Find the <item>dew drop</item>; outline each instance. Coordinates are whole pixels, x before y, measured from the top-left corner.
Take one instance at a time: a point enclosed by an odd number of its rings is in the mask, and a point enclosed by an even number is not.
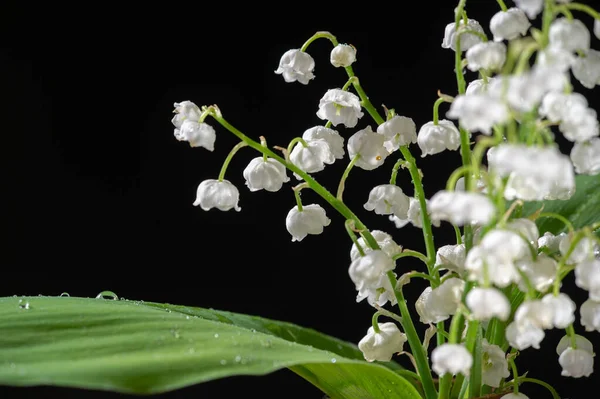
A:
[[[253,333],[256,333],[257,331],[257,330],[253,328],[252,330],[251,328],[251,332]]]
[[[337,359],[335,358],[331,358],[331,363],[336,363],[337,361]]]
[[[70,294],[66,292],[61,293],[59,296],[62,297],[70,297]]]
[[[118,298],[117,294],[111,291],[106,290],[99,293],[96,297],[96,299],[103,299],[118,300]]]
[[[179,339],[180,337],[180,335],[178,331],[179,330],[173,329],[172,328],[171,333],[174,337],[175,339]]]
[[[236,363],[240,363],[242,359],[243,358],[239,355],[237,355],[234,360]]]
[[[190,316],[188,315],[186,315],[186,320],[189,320],[190,318]]]
[[[272,347],[272,342],[271,340],[267,340],[265,341],[261,341],[261,345],[264,347],[268,348]]]
[[[227,360],[223,359],[221,361],[220,359],[220,363],[221,365],[225,365],[227,364]]]
[[[215,333],[214,336],[214,338],[219,338],[219,334],[217,333]]]
[[[19,308],[27,310],[30,309],[30,303],[27,301],[23,302],[23,301],[21,298],[19,301]]]
[[[189,348],[188,351],[188,353],[192,354],[195,353],[195,349],[193,348]]]

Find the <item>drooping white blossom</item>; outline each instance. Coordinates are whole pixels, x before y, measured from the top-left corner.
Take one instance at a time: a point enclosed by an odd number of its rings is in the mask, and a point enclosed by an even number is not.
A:
[[[336,159],[343,159],[345,154],[344,145],[344,139],[336,130],[322,126],[315,126],[308,129],[303,133],[302,138],[307,142],[315,140],[322,140],[326,141],[329,146],[331,151],[334,155]]]
[[[466,250],[464,244],[458,244],[454,245],[446,245],[441,247],[437,250],[436,257],[436,262],[434,266],[438,267],[438,266],[442,269],[447,269],[455,272],[461,274],[465,269]]]
[[[451,315],[455,314],[461,300],[464,289],[464,281],[457,278],[451,278],[446,280],[439,286],[434,289],[427,287],[422,293],[417,300],[415,306],[421,322],[426,324],[439,322],[448,319]]]
[[[352,160],[356,155],[360,155],[355,165],[365,170],[372,170],[382,165],[389,154],[389,153],[384,144],[385,138],[383,135],[373,132],[371,127],[369,125],[364,129],[360,130],[351,136],[348,140],[347,147],[349,156]]]
[[[594,252],[598,247],[594,240],[587,237],[584,237],[579,240],[569,255],[568,256],[574,237],[572,234],[568,234],[559,244],[559,249],[567,264],[579,264],[584,261],[593,260],[595,256]],[[576,272],[575,270],[577,277],[577,269]]]
[[[393,240],[391,235],[380,230],[372,230],[371,234],[376,241],[381,250],[385,252],[388,256],[392,257],[402,252],[402,247],[400,246]],[[350,257],[352,261],[356,260],[360,257],[360,253],[356,245],[357,244],[353,244],[350,253]],[[371,247],[367,244],[363,237],[357,239],[358,243],[365,253],[372,251]]]
[[[494,41],[511,40],[515,39],[526,34],[531,24],[527,18],[527,17],[522,9],[513,7],[505,11],[499,11],[490,19],[490,29],[494,37]]]
[[[596,85],[600,84],[600,51],[590,49],[584,56],[580,56],[576,58],[572,66],[572,72],[576,79],[585,87],[592,90]]]
[[[492,387],[499,387],[502,379],[509,377],[508,362],[504,352],[498,345],[490,344],[485,337],[482,341],[482,359],[483,357],[482,366],[483,370],[482,375],[482,383]]]
[[[281,58],[279,65],[275,73],[282,75],[285,81],[289,83],[297,81],[306,86],[314,77],[313,71],[315,66],[314,59],[309,54],[298,49],[292,49],[285,52]]]
[[[353,46],[346,44],[337,44],[332,50],[330,54],[330,60],[331,64],[335,67],[347,67],[356,61],[356,50]]]
[[[549,306],[553,312],[553,318],[552,323],[554,328],[565,329],[572,323],[575,321],[575,316],[576,304],[566,293],[560,293],[556,296],[550,293],[545,295],[542,299],[542,302]]]
[[[239,191],[232,183],[227,180],[221,180],[209,179],[201,182],[197,189],[197,194],[196,199],[193,204],[195,206],[200,206],[203,210],[207,211],[213,208],[216,208],[222,211],[227,211],[234,208],[238,212],[242,209],[238,206],[239,196]]]
[[[593,372],[594,361],[593,354],[583,349],[569,347],[564,351],[563,351],[559,357],[559,363],[563,369],[560,375],[576,378],[586,377],[590,376]]]
[[[551,300],[545,302],[540,299],[528,299],[521,303],[517,309],[514,316],[514,321],[518,324],[527,324],[529,323],[536,327],[544,329],[548,329],[553,327],[554,315],[554,310],[552,306],[554,304]]]
[[[508,109],[501,99],[484,93],[485,94],[459,95],[455,97],[446,116],[452,119],[458,119],[461,126],[468,131],[476,132],[477,131],[490,136],[492,126],[506,122],[509,117]]]
[[[575,282],[577,286],[588,291],[590,300],[600,301],[600,259],[590,258],[580,261],[575,268]]]
[[[527,14],[528,18],[532,20],[536,18],[538,14],[542,11],[544,2],[544,0],[514,0],[517,7],[522,10]]]
[[[405,226],[409,223],[418,228],[422,228],[422,209],[419,200],[413,197],[409,197],[409,206],[406,218],[400,218],[395,215],[390,215],[389,218],[390,221],[394,222],[396,228],[401,228]],[[440,221],[430,217],[431,224],[436,227],[440,227]],[[426,198],[426,207],[429,201]]]
[[[470,82],[467,86],[465,94],[467,95],[482,94],[486,92],[487,90],[488,82],[485,82],[484,79],[475,79]],[[488,81],[490,80],[489,78]]]
[[[470,352],[463,345],[444,343],[433,350],[431,354],[432,368],[439,376],[449,373],[453,375],[460,373],[469,377],[470,369],[473,363],[473,358]]]
[[[578,348],[586,351],[593,354],[594,352],[594,348],[592,342],[583,336],[575,334],[575,344]],[[556,348],[556,352],[559,356],[567,349],[572,346],[572,338],[568,335],[564,335],[560,340]]]
[[[569,51],[574,52],[578,50],[586,52],[590,49],[590,35],[589,31],[583,22],[577,19],[569,20],[566,18],[562,17],[554,20],[551,24],[549,30],[549,46],[556,47]]]
[[[315,173],[323,170],[326,164],[333,164],[335,161],[335,157],[327,141],[319,139],[317,140],[313,140],[305,141],[306,146],[301,142],[297,142],[289,156],[290,162],[307,173]]]
[[[570,158],[574,166],[577,173],[582,174],[595,175],[600,173],[600,138],[596,137],[586,142],[579,142],[574,145],[570,153]]]
[[[378,126],[377,132],[385,137],[384,145],[389,152],[395,151],[401,146],[405,146],[417,142],[417,138],[416,125],[412,119],[404,116],[395,115],[394,117]]]
[[[400,218],[407,218],[407,215],[409,207],[409,197],[404,194],[401,188],[395,185],[389,184],[375,186],[370,192],[368,200],[364,205],[365,210],[373,211],[377,214],[382,215],[388,215],[392,214]]]
[[[328,90],[320,100],[317,115],[320,119],[330,121],[334,127],[340,124],[350,128],[355,127],[358,122],[358,119],[362,117],[363,113],[361,110],[360,99],[354,94],[337,88]]]
[[[519,282],[521,278],[518,272],[516,264],[519,260],[528,259],[531,255],[529,247],[524,239],[513,231],[500,229],[493,229],[486,234],[478,244],[472,248],[467,255],[465,262],[465,267],[469,274],[469,279],[478,281],[483,284],[486,280],[486,275],[491,283],[503,288],[514,282]]]
[[[202,113],[199,107],[195,103],[186,100],[179,103],[174,103],[174,111],[175,115],[172,119],[172,123],[176,128],[180,128],[185,120],[189,120],[195,122],[199,122]]]
[[[505,227],[508,231],[509,230],[513,231],[519,234],[527,240],[533,247],[537,249],[537,242],[539,238],[539,231],[537,226],[534,221],[527,218],[516,218],[518,219],[513,219],[508,222]]]
[[[367,361],[371,362],[376,361],[390,361],[395,353],[402,352],[404,344],[407,340],[406,335],[400,331],[395,323],[389,322],[378,324],[380,332],[376,332],[372,326],[368,329],[366,336],[359,341],[358,346]]]
[[[425,124],[421,127],[418,133],[417,141],[422,153],[422,157],[439,153],[445,150],[457,150],[460,146],[460,133],[452,121],[443,119],[439,120],[437,125],[432,121]]]
[[[582,142],[587,141],[594,137],[597,137],[600,133],[600,127],[597,116],[597,112],[592,108],[576,103],[568,109],[563,116],[564,116],[559,125],[559,129],[566,139],[575,142]]]
[[[540,107],[539,108],[539,114],[546,117],[550,122],[559,122],[564,119],[567,119],[573,107],[577,106],[588,107],[588,100],[580,93],[569,93],[569,94],[556,91],[551,91],[544,96]]]
[[[519,350],[523,350],[532,347],[536,349],[540,349],[540,344],[545,336],[545,333],[543,329],[534,325],[533,323],[526,321],[519,323],[513,321],[507,325],[505,335],[510,345]]]
[[[591,299],[588,299],[581,305],[580,310],[580,321],[582,326],[588,331],[600,331],[600,301],[595,301]]]
[[[524,259],[516,262],[516,267],[524,273],[535,290],[542,292],[546,291],[554,282],[559,264],[551,257],[544,254],[539,254],[535,260],[531,259]],[[523,279],[518,282],[519,289],[526,293],[529,288],[524,279]]]
[[[177,140],[190,142],[189,143],[191,147],[202,147],[210,151],[214,151],[214,144],[216,140],[216,133],[213,127],[205,123],[201,123],[188,119],[187,119],[182,122],[180,127],[174,129],[174,135]]]
[[[491,220],[495,212],[495,207],[487,196],[477,193],[441,190],[432,196],[428,204],[428,211],[433,219],[447,221],[458,226],[469,224],[486,224]]]
[[[286,227],[288,231],[292,236],[292,241],[302,241],[308,234],[317,235],[322,233],[325,227],[329,225],[331,221],[326,215],[325,210],[318,204],[303,205],[301,212],[297,205],[289,211],[286,218]]]
[[[563,73],[567,72],[571,67],[575,61],[575,57],[573,53],[567,50],[557,47],[549,46],[539,51],[536,60],[536,65],[544,67],[549,67],[554,68]]]
[[[483,35],[485,35],[484,31],[479,22],[473,19],[468,19],[466,25],[462,19],[459,22],[458,32],[454,22],[448,24],[445,29],[444,36],[442,44],[442,48],[450,48],[456,52],[456,42],[458,34],[460,35],[460,51],[466,51],[474,45],[481,42],[482,40],[478,35],[470,33],[459,33],[467,30],[477,32]]]
[[[286,169],[284,165],[272,158],[268,158],[265,160],[262,156],[252,159],[243,172],[243,177],[245,178],[247,187],[253,192],[263,189],[271,192],[275,192],[281,189],[283,183],[288,182],[289,178],[286,173]]]
[[[386,254],[383,250],[379,249],[371,251],[351,262],[349,269],[349,275],[358,292],[357,301],[358,302],[366,298],[371,305],[375,303],[381,304],[378,300],[377,294],[381,292],[391,291],[392,289],[390,282],[386,274],[388,271],[392,271],[395,267],[395,263],[390,256]]]
[[[484,321],[490,320],[491,318],[496,317],[500,320],[505,321],[508,319],[511,310],[510,303],[504,294],[499,290],[495,288],[491,288],[473,287],[467,294],[465,301],[467,306],[471,311],[473,318],[477,320]]]
[[[481,42],[473,46],[466,52],[467,68],[472,71],[477,71],[481,69],[492,71],[500,70],[506,61],[507,48],[502,42]]]
[[[566,233],[562,233],[555,235],[549,232],[545,232],[543,236],[538,239],[538,247],[540,248],[545,247],[550,253],[554,253],[559,251],[559,246],[562,240],[566,237]]]

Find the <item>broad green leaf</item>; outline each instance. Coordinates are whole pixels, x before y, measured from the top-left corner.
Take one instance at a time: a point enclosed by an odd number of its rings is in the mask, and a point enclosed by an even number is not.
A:
[[[534,213],[543,206],[542,212],[550,212],[557,213],[565,217],[572,222],[575,228],[580,228],[600,221],[600,175],[593,176],[581,175],[576,175],[576,190],[573,196],[568,200],[556,200],[529,202],[524,206],[523,215],[530,215]],[[537,224],[541,234],[545,232],[550,232],[556,234],[566,230],[564,224],[557,219],[544,217],[537,220]]]
[[[421,397],[413,385],[388,367],[356,359],[355,349],[351,345],[291,324],[231,313],[196,308],[125,301],[63,297],[9,297],[0,299],[0,384],[25,386],[36,385],[56,385],[143,394],[157,393],[219,378],[237,375],[262,375],[287,367],[315,385],[332,398],[354,399],[377,398],[417,399]],[[311,342],[313,347],[281,338],[286,336],[297,341]],[[317,344],[332,350],[317,348]]]

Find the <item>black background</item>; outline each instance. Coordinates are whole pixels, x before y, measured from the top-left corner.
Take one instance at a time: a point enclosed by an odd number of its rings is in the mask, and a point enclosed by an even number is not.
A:
[[[321,3],[238,6],[210,3],[115,4],[55,5],[5,3],[0,14],[3,113],[8,124],[2,135],[3,187],[3,241],[0,295],[57,295],[66,291],[72,296],[92,297],[103,290],[114,290],[120,297],[228,310],[293,322],[357,343],[369,327],[372,311],[366,303],[355,304],[355,289],[347,274],[350,242],[345,233],[342,218],[326,207],[332,223],[321,236],[312,236],[294,244],[285,228],[285,214],[296,204],[288,183],[280,193],[248,192],[240,172],[256,154],[245,148],[234,158],[226,177],[240,188],[242,212],[203,211],[192,205],[199,182],[216,177],[227,152],[237,141],[216,123],[217,137],[214,153],[174,140],[171,122],[173,103],[189,99],[200,105],[218,104],[227,119],[251,137],[266,136],[269,144],[283,146],[311,126],[323,123],[316,116],[318,101],[328,88],[340,87],[347,81],[344,71],[329,65],[330,42],[323,40],[313,43],[308,52],[316,59],[315,78],[309,85],[287,84],[274,72],[284,51],[298,47],[317,30],[328,30],[358,48],[357,74],[375,106],[395,108],[398,114],[412,117],[419,126],[429,121],[437,90],[454,95],[456,85],[453,70],[453,51],[440,48],[445,25],[453,19],[454,2],[418,2],[330,4],[330,11]],[[286,370],[264,377],[236,377],[195,386],[158,396],[162,398],[206,397],[233,398],[243,394],[265,398],[295,397],[322,398],[318,390]],[[423,250],[421,231],[410,226],[398,231],[386,218],[366,212],[362,207],[372,186],[388,182],[393,155],[377,171],[352,170],[344,199],[370,228],[391,232],[397,242],[408,248]],[[563,333],[549,330],[541,350],[528,349],[522,353],[520,371],[553,383],[566,398],[581,398],[598,384],[597,374],[578,380],[561,377],[554,347]],[[428,197],[441,188],[460,160],[458,152],[449,152],[419,160]],[[59,388],[5,388],[0,388],[0,397],[122,398],[120,394]],[[470,1],[466,10],[488,30],[488,20],[498,9],[494,1]],[[337,162],[314,176],[333,192],[347,160]],[[435,231],[436,245],[453,244],[453,230],[446,225]],[[579,304],[587,298],[568,278],[567,290]],[[414,300],[425,286],[419,281],[407,286],[407,298]],[[548,398],[548,392],[527,385],[522,390],[532,398]],[[371,123],[367,114],[355,129],[338,128],[345,138]],[[411,196],[410,175],[404,170],[397,182]],[[576,85],[598,109],[598,94]],[[402,261],[396,271],[416,269],[420,265]],[[306,190],[302,193],[305,204],[321,200]],[[585,334],[598,344],[597,332]],[[590,26],[590,17],[580,16]]]

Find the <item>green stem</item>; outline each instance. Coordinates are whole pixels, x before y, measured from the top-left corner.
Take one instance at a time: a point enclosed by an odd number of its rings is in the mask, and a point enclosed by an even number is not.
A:
[[[295,189],[297,188],[293,189],[297,205],[299,213],[303,211],[303,207],[300,195],[301,188]]]
[[[447,182],[446,189],[446,191],[454,191],[457,182],[460,178],[461,177],[466,176],[468,172],[473,172],[474,170],[473,166],[471,165],[462,165],[453,172],[450,176]]]
[[[574,237],[568,250],[562,258],[559,263],[557,269],[557,275],[554,282],[553,292],[556,297],[560,292],[560,284],[563,277],[560,273],[566,264],[569,258],[577,245],[585,235],[585,232],[581,231],[574,235]]]
[[[395,290],[394,291],[403,322],[402,323],[410,347],[416,363],[418,373],[421,378],[422,385],[425,393],[426,399],[437,399],[438,397],[429,366],[427,355],[422,345],[414,325],[411,319],[409,311],[401,289]],[[387,275],[392,287],[396,287],[396,279],[393,272],[389,271]]]
[[[548,45],[549,41],[549,29],[552,22],[554,16],[553,5],[553,0],[545,0],[544,9],[542,19],[542,48],[544,48]]]
[[[343,91],[347,91],[351,85],[352,85],[354,81],[358,80],[359,79],[355,76],[350,76],[348,80],[344,85],[341,90]]]
[[[568,228],[569,232],[574,232],[574,227],[570,221],[568,219],[561,215],[556,213],[550,212],[542,212],[544,213],[540,213],[537,217],[537,219],[547,217],[556,219],[562,222]]]
[[[577,345],[576,334],[572,323],[568,325],[566,329],[566,332],[570,339],[571,343],[571,345],[570,345],[573,349],[577,349]]]
[[[287,148],[287,153],[290,154],[293,150],[294,146],[298,143],[301,143],[304,148],[308,148],[308,144],[304,139],[300,137],[295,137],[297,138],[292,139],[289,144]]]
[[[378,334],[380,333],[380,329],[378,323],[378,318],[381,314],[379,311],[377,313],[376,311],[372,317],[372,325],[374,332]]]
[[[354,231],[354,220],[350,219],[346,220],[345,225],[346,230],[352,241],[356,247],[361,257],[366,255],[365,254],[364,250],[358,241],[358,239]]]
[[[394,165],[392,169],[392,173],[390,179],[390,184],[395,185],[396,185],[397,176],[398,174],[399,168],[403,166],[406,162],[404,159],[399,159]]]
[[[318,39],[323,38],[325,38],[329,40],[334,46],[338,46],[338,42],[335,36],[329,32],[325,31],[321,31],[317,32],[306,41],[302,46],[300,50],[301,51],[305,52],[311,43]]]
[[[461,310],[459,309],[453,317],[450,325],[448,343],[455,344],[460,342],[460,332],[463,319]],[[442,377],[440,384],[439,397],[441,399],[448,399],[452,380],[452,375],[448,373]]]
[[[242,141],[232,148],[232,149],[226,158],[223,164],[218,177],[218,181],[223,181],[225,176],[226,171],[234,155],[236,154],[238,150],[248,145],[246,142]]]
[[[594,18],[595,19],[600,19],[600,13],[591,7],[587,5],[579,3],[568,3],[563,5],[563,7],[574,10],[582,11],[588,14]]]
[[[497,0],[497,2],[503,12],[506,12],[508,9],[504,1],[502,0]]]
[[[260,136],[260,142],[263,147],[267,148],[267,142],[265,137],[264,136]],[[265,154],[263,154],[263,161],[266,162],[268,161],[268,156]]]
[[[482,339],[481,328],[479,321],[474,320],[469,322],[466,338],[466,348],[473,356],[473,363],[469,378],[469,389],[471,398],[478,398],[480,395],[482,383],[481,343]]]
[[[433,108],[433,123],[434,125],[438,125],[439,123],[439,107],[443,102],[447,102],[446,101],[443,97],[439,97],[434,103]]]
[[[460,230],[458,226],[454,225],[453,226],[455,232],[456,240],[456,244],[458,245],[462,244],[462,235]]]
[[[393,260],[397,260],[401,258],[408,257],[412,257],[416,258],[420,260],[426,265],[428,265],[428,258],[423,254],[417,251],[411,250],[406,250],[406,249],[401,252],[397,254],[392,257]]]
[[[509,356],[508,361],[509,364],[511,368],[513,376],[513,392],[516,394],[520,393],[519,392],[519,384],[518,373],[515,361],[514,362],[514,357]]]
[[[244,134],[224,119],[219,111],[214,106],[210,113],[213,118],[225,128],[236,136],[241,140],[245,142],[252,148],[276,160],[301,177],[311,189],[325,200],[345,218],[354,220],[356,229],[362,231],[366,241],[372,249],[378,249],[380,248],[375,239],[367,228],[353,212],[341,201],[340,201],[332,194],[308,174],[269,149],[264,147],[259,143]]]
[[[521,377],[519,380],[520,383],[527,382],[534,383],[544,387],[550,392],[553,398],[554,399],[561,399],[557,391],[549,384],[543,381],[533,378],[525,377]]]
[[[417,277],[422,278],[429,281],[430,283],[434,284],[439,285],[439,283],[436,279],[429,275],[424,273],[414,271],[410,273],[410,277]]]
[[[348,177],[350,172],[360,157],[361,156],[360,154],[356,154],[348,165],[343,174],[340,180],[338,187],[337,194],[336,196],[339,201],[342,201],[344,189],[345,189],[345,182]]]

